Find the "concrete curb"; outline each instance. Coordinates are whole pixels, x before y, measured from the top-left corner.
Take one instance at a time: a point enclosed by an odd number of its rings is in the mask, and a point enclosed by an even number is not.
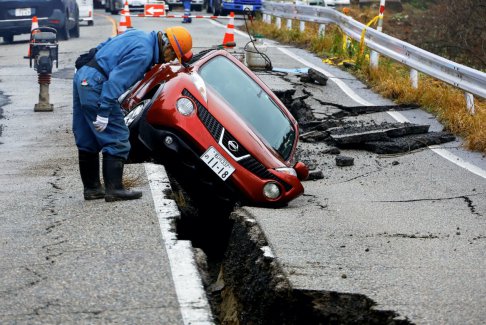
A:
[[[180,213],[175,201],[167,197],[167,192],[172,191],[170,185],[168,177],[164,167],[160,165],[146,163],[144,165],[149,182],[157,216],[159,223],[164,245],[169,258],[171,272],[184,324],[199,325],[206,325],[213,324],[211,311],[196,264],[192,245],[190,241],[182,240],[177,240],[177,236],[175,226],[176,219],[180,218]]]

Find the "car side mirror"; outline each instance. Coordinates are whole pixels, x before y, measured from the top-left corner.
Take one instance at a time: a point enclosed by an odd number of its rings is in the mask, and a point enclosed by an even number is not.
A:
[[[297,176],[299,179],[299,180],[303,181],[307,179],[309,174],[309,170],[307,166],[302,162],[297,162],[293,167],[297,174]]]

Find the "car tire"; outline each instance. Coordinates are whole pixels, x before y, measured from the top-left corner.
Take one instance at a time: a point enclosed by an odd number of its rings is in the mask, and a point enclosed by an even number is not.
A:
[[[59,28],[57,35],[59,40],[68,40],[70,37],[70,32],[68,26],[68,16],[67,14],[65,18],[64,24],[63,26]]]
[[[76,27],[72,27],[74,28],[70,30],[70,35],[75,38],[79,38],[80,36],[80,26],[78,21],[75,26]]]
[[[111,14],[114,15],[118,15],[120,13],[120,9],[117,9],[117,0],[115,0],[111,2],[112,7],[111,8]],[[121,3],[123,7],[124,1],[121,2]]]
[[[195,5],[193,6],[194,10],[199,12],[202,11],[202,5]]]
[[[88,26],[93,26],[94,25],[94,21],[90,20],[92,21],[88,21]]]
[[[8,44],[9,44],[13,43],[14,37],[13,35],[6,35],[8,36],[3,36],[3,41]]]

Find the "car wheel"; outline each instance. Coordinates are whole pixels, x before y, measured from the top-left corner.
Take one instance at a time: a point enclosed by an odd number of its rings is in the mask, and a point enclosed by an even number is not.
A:
[[[77,21],[75,26],[70,30],[70,35],[75,38],[79,38],[80,36],[80,28],[79,21]]]
[[[195,5],[193,6],[194,10],[199,12],[202,11],[202,5]]]
[[[93,26],[94,25],[94,21],[90,20],[92,21],[88,21],[88,26]]]
[[[67,40],[71,37],[70,36],[68,25],[68,15],[66,15],[64,24],[58,31],[57,35],[59,40]]]
[[[120,12],[119,11],[116,7],[116,0],[110,2],[110,10],[112,15],[116,15]]]
[[[3,36],[3,39],[5,43],[9,44],[13,43],[14,37],[13,35],[6,35],[8,36]]]

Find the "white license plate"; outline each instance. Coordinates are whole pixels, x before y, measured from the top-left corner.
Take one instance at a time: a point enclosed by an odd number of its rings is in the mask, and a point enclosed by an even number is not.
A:
[[[219,176],[222,180],[226,180],[233,173],[235,169],[214,147],[210,147],[201,157],[202,160]]]
[[[31,8],[16,8],[15,11],[15,16],[30,16],[31,14]]]
[[[244,10],[248,9],[249,10],[253,10],[253,5],[243,5],[242,8]]]

